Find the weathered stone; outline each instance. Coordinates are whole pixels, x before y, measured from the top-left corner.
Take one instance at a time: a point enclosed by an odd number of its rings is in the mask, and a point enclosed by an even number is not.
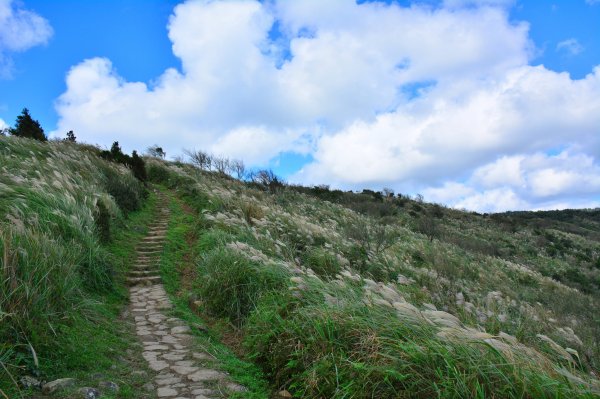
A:
[[[192,374],[187,375],[188,379],[194,382],[205,381],[209,381],[221,379],[225,377],[223,373],[216,370],[208,369],[202,369]]]
[[[59,390],[72,386],[76,383],[74,378],[61,378],[63,379],[58,379],[47,383],[42,386],[42,391],[47,394],[51,394]]]
[[[154,370],[157,371],[163,370],[169,366],[168,363],[167,363],[163,361],[149,361],[149,367]]]
[[[85,399],[96,399],[100,397],[101,395],[99,391],[95,388],[89,387],[83,387],[78,390],[78,393],[82,395],[80,396]]]
[[[184,366],[171,366],[171,369],[177,373],[183,375],[188,375],[193,373],[199,370],[199,368],[198,367]]]
[[[173,376],[173,377],[160,378],[156,378],[155,380],[156,384],[163,386],[164,385],[171,385],[176,384],[181,382],[181,379],[178,377]]]
[[[154,391],[156,387],[151,383],[147,383],[142,386],[142,389],[148,392],[152,392]]]
[[[111,381],[103,381],[99,383],[99,387],[100,389],[112,392],[118,392],[119,390],[119,386],[115,383]]]
[[[168,387],[159,387],[157,391],[157,395],[159,398],[166,397],[173,397],[177,395],[178,393],[175,389]]]
[[[227,382],[225,385],[228,390],[235,392],[246,392],[247,390],[247,388],[239,384],[232,382]]]
[[[187,326],[176,326],[171,329],[171,334],[180,334],[189,332],[192,330]]]
[[[31,376],[25,376],[19,379],[22,386],[27,389],[30,388],[40,388],[42,385],[41,381],[40,381],[35,378]]]

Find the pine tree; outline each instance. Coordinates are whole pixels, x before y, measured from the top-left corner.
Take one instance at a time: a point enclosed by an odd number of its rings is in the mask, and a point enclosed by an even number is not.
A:
[[[65,141],[74,142],[76,142],[76,137],[72,129],[66,133],[66,137]]]
[[[17,118],[15,127],[10,129],[10,134],[15,136],[22,137],[30,138],[42,141],[47,141],[47,138],[45,134],[43,129],[38,121],[33,119],[30,114],[28,109],[24,108],[21,114]]]
[[[138,152],[134,150],[131,157],[130,164],[133,173],[136,178],[143,182],[147,180],[147,178],[144,160],[136,153]]]

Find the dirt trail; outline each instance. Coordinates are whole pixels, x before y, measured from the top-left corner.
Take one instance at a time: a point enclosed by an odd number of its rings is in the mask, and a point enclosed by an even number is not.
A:
[[[215,359],[208,353],[196,350],[190,328],[180,319],[168,315],[169,311],[173,306],[168,297],[162,284],[159,269],[159,262],[165,239],[169,220],[168,199],[164,194],[159,193],[159,205],[156,219],[149,227],[149,232],[137,248],[137,259],[129,274],[127,281],[130,285],[131,312],[135,320],[136,332],[143,345],[143,356],[149,364],[150,368],[157,373],[152,380],[144,387],[150,391],[155,390],[159,398],[195,399],[216,398],[227,398],[230,393],[245,391],[244,387],[230,381],[225,373],[215,368]]]

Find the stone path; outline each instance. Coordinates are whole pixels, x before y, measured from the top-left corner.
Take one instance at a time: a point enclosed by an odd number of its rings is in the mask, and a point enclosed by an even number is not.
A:
[[[166,235],[169,213],[166,207],[168,200],[164,195],[159,194],[160,207],[156,221],[149,226],[149,232],[137,249],[137,260],[129,274],[131,306],[130,310],[135,320],[136,332],[143,345],[143,356],[148,362],[150,368],[156,372],[153,381],[149,381],[144,388],[151,392],[155,390],[159,398],[191,399],[226,398],[230,392],[243,392],[245,388],[230,381],[225,373],[211,367],[215,360],[210,354],[194,349],[194,339],[188,326],[182,321],[167,314],[172,305],[161,282],[158,267],[158,263]]]

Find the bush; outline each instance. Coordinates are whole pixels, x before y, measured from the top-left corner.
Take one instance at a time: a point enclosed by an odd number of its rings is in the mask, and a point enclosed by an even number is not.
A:
[[[335,255],[320,248],[311,248],[303,254],[302,258],[307,267],[311,268],[316,274],[322,277],[331,278],[333,277],[341,271],[340,263]]]
[[[123,176],[118,174],[113,168],[105,167],[103,171],[105,176],[105,186],[106,190],[113,198],[122,212],[126,215],[131,212],[139,209],[142,201],[147,194],[146,190],[138,180],[133,178],[128,179]]]
[[[283,271],[253,262],[241,255],[232,251],[220,248],[210,252],[203,257],[198,265],[201,279],[198,290],[200,295],[204,300],[204,304],[209,312],[216,316],[225,317],[238,326],[242,325],[248,315],[255,307],[260,297],[273,290],[282,290],[287,283],[287,277]]]

